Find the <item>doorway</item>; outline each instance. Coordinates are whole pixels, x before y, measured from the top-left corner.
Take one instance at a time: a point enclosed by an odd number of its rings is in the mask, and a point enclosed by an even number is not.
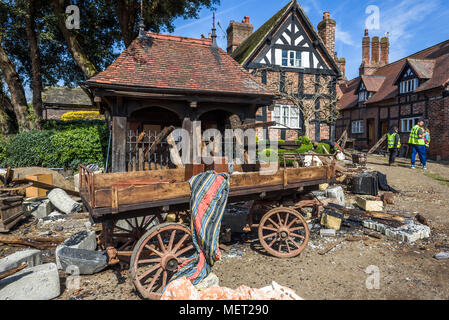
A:
[[[375,119],[368,119],[367,122],[368,140],[368,144],[369,146],[373,146],[375,143]]]

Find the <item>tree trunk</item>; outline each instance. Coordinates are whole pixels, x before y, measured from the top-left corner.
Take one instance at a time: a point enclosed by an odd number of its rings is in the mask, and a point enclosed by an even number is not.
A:
[[[53,11],[57,17],[58,21],[58,26],[64,38],[70,52],[72,56],[75,61],[87,78],[93,77],[97,72],[97,70],[93,63],[89,59],[87,55],[82,48],[77,39],[75,34],[66,28],[64,11],[65,9],[64,0],[52,0],[51,4]]]
[[[136,15],[138,11],[138,3],[134,0],[116,0],[116,13],[118,18],[125,47],[129,47],[132,42],[136,37],[135,29],[136,19]]]
[[[9,89],[10,94],[11,98],[11,103],[13,107],[15,115],[16,115],[20,131],[27,131],[31,129],[31,122],[29,121],[28,114],[29,116],[27,102],[24,89],[21,81],[14,67],[6,53],[3,48],[1,44],[1,33],[0,35],[0,68],[4,76]]]
[[[43,116],[42,109],[42,84],[41,65],[40,52],[38,46],[38,42],[36,33],[35,28],[35,0],[29,0],[27,6],[26,25],[26,29],[27,37],[30,48],[30,55],[32,63],[32,81],[31,86],[33,93],[33,106],[35,118],[35,128],[40,129]]]
[[[305,136],[310,139],[312,140],[310,136],[310,120],[308,119],[304,119],[304,136]]]

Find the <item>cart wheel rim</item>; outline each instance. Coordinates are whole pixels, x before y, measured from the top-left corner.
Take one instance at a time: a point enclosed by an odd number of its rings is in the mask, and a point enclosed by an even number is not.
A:
[[[289,258],[298,256],[303,251],[307,245],[309,240],[310,234],[307,223],[301,214],[295,210],[287,208],[277,208],[268,212],[262,219],[260,223],[258,233],[260,243],[267,252],[276,257],[283,258]]]
[[[131,259],[131,264],[130,269],[134,286],[143,298],[154,300],[159,300],[166,285],[172,277],[177,271],[179,266],[196,251],[192,241],[192,236],[190,230],[183,225],[171,223],[166,223],[152,228],[141,238],[135,247]]]

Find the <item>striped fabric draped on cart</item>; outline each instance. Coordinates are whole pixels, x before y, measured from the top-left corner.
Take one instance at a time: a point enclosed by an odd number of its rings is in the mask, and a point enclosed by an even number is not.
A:
[[[219,236],[222,219],[227,204],[230,186],[229,175],[223,173],[217,174],[211,170],[192,177],[189,181],[191,188],[190,206],[191,210],[191,227],[193,242],[197,252],[188,259],[178,268],[178,272],[173,276],[170,282],[185,276],[195,285],[208,276],[215,262],[219,260],[221,256],[219,248]]]

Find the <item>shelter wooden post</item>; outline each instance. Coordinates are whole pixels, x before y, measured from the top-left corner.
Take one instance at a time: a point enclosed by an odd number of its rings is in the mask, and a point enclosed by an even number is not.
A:
[[[127,117],[115,117],[114,115],[112,122],[113,139],[112,140],[112,172],[126,172],[126,148],[127,126]]]

